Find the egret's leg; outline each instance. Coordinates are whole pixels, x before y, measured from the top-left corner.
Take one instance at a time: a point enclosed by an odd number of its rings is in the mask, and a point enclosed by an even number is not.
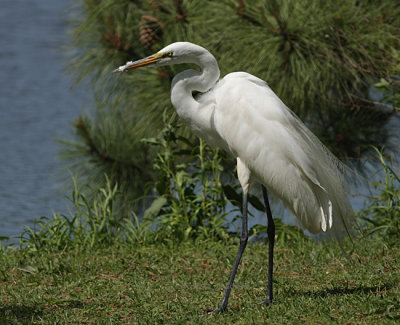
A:
[[[267,191],[264,185],[262,185],[262,189],[267,215],[267,230],[269,247],[268,264],[268,284],[266,298],[265,303],[268,304],[272,302],[273,298],[273,255],[274,251],[275,229],[275,225],[273,220],[269,202]]]
[[[240,240],[240,244],[239,248],[233,268],[227,285],[225,293],[220,306],[215,312],[221,311],[225,311],[227,309],[228,301],[233,282],[240,262],[243,253],[247,244],[248,238],[248,230],[247,201],[247,191],[243,191],[243,205],[242,226]]]

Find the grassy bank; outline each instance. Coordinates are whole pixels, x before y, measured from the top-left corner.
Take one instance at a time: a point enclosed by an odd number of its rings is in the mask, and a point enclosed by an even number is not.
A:
[[[26,227],[20,238],[21,249],[0,248],[0,324],[236,324],[396,324],[400,322],[400,255],[399,244],[400,222],[400,178],[379,154],[385,173],[384,181],[376,183],[377,194],[369,198],[365,208],[357,213],[364,225],[364,239],[355,240],[355,245],[343,241],[342,247],[333,242],[314,242],[295,227],[283,225],[277,218],[274,277],[275,301],[270,307],[258,303],[265,299],[267,247],[263,244],[249,243],[238,272],[231,295],[229,312],[205,317],[200,316],[216,308],[222,298],[238,245],[238,238],[227,232],[225,227],[224,208],[215,214],[215,206],[225,206],[225,199],[211,191],[206,177],[200,177],[197,183],[203,180],[204,196],[196,196],[189,182],[183,182],[169,194],[158,197],[144,214],[142,222],[134,215],[121,219],[117,213],[119,190],[106,179],[106,187],[97,190],[89,197],[75,184],[71,198],[74,208],[71,216],[56,214],[51,218],[39,218],[33,228]],[[251,233],[265,230],[263,225],[251,228]],[[181,200],[174,200],[172,193],[183,193]]]
[[[0,274],[0,324],[155,324],[162,323],[181,324],[204,323],[209,324],[314,323],[389,324],[400,321],[400,253],[398,249],[390,250],[381,245],[365,242],[346,258],[340,248],[318,244],[308,241],[276,247],[275,285],[275,301],[271,306],[255,305],[264,299],[266,279],[266,246],[259,244],[249,244],[235,282],[230,301],[231,312],[203,318],[199,316],[216,307],[222,297],[237,248],[236,240],[231,240],[227,243],[203,242],[195,244],[186,243],[175,247],[146,245],[141,246],[115,245],[100,249],[70,250],[51,252],[45,250],[34,252],[9,250],[1,253]]]

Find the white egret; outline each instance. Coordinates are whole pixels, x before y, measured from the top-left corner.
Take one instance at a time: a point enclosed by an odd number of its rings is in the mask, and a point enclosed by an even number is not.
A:
[[[216,60],[212,54],[202,47],[188,42],[177,42],[167,46],[155,54],[145,58],[119,67],[114,73],[151,65],[157,66],[188,63],[197,65],[201,71],[186,70],[176,75],[172,80],[171,101],[181,119],[185,121],[193,132],[207,141],[212,146],[221,148],[237,159],[237,170],[238,178],[243,190],[243,204],[242,227],[239,248],[223,299],[217,311],[227,310],[229,296],[236,272],[248,239],[247,198],[250,182],[261,182],[267,215],[269,251],[268,266],[268,285],[265,303],[272,303],[273,295],[273,253],[275,233],[275,227],[270,208],[266,189],[282,200],[300,221],[304,228],[314,234],[320,232],[337,232],[351,227],[354,217],[344,186],[343,166],[289,108],[278,98],[265,81],[244,72],[231,73],[220,80],[220,71]],[[200,96],[193,97],[193,91],[200,92]]]

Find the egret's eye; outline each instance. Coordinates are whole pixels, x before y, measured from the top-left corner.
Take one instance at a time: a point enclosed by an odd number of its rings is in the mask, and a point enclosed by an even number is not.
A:
[[[173,56],[173,52],[171,51],[168,51],[164,52],[159,52],[151,56],[158,59],[161,59],[171,57]]]
[[[167,51],[169,52],[165,52],[162,54],[162,58],[171,57],[173,56],[173,52],[171,51]]]

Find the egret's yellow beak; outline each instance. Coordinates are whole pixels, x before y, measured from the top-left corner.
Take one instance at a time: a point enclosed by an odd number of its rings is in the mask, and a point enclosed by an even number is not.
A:
[[[133,69],[139,68],[145,66],[154,64],[158,62],[162,57],[163,56],[158,53],[155,54],[140,60],[127,62],[125,65],[121,66],[113,71],[115,73],[121,72]]]

